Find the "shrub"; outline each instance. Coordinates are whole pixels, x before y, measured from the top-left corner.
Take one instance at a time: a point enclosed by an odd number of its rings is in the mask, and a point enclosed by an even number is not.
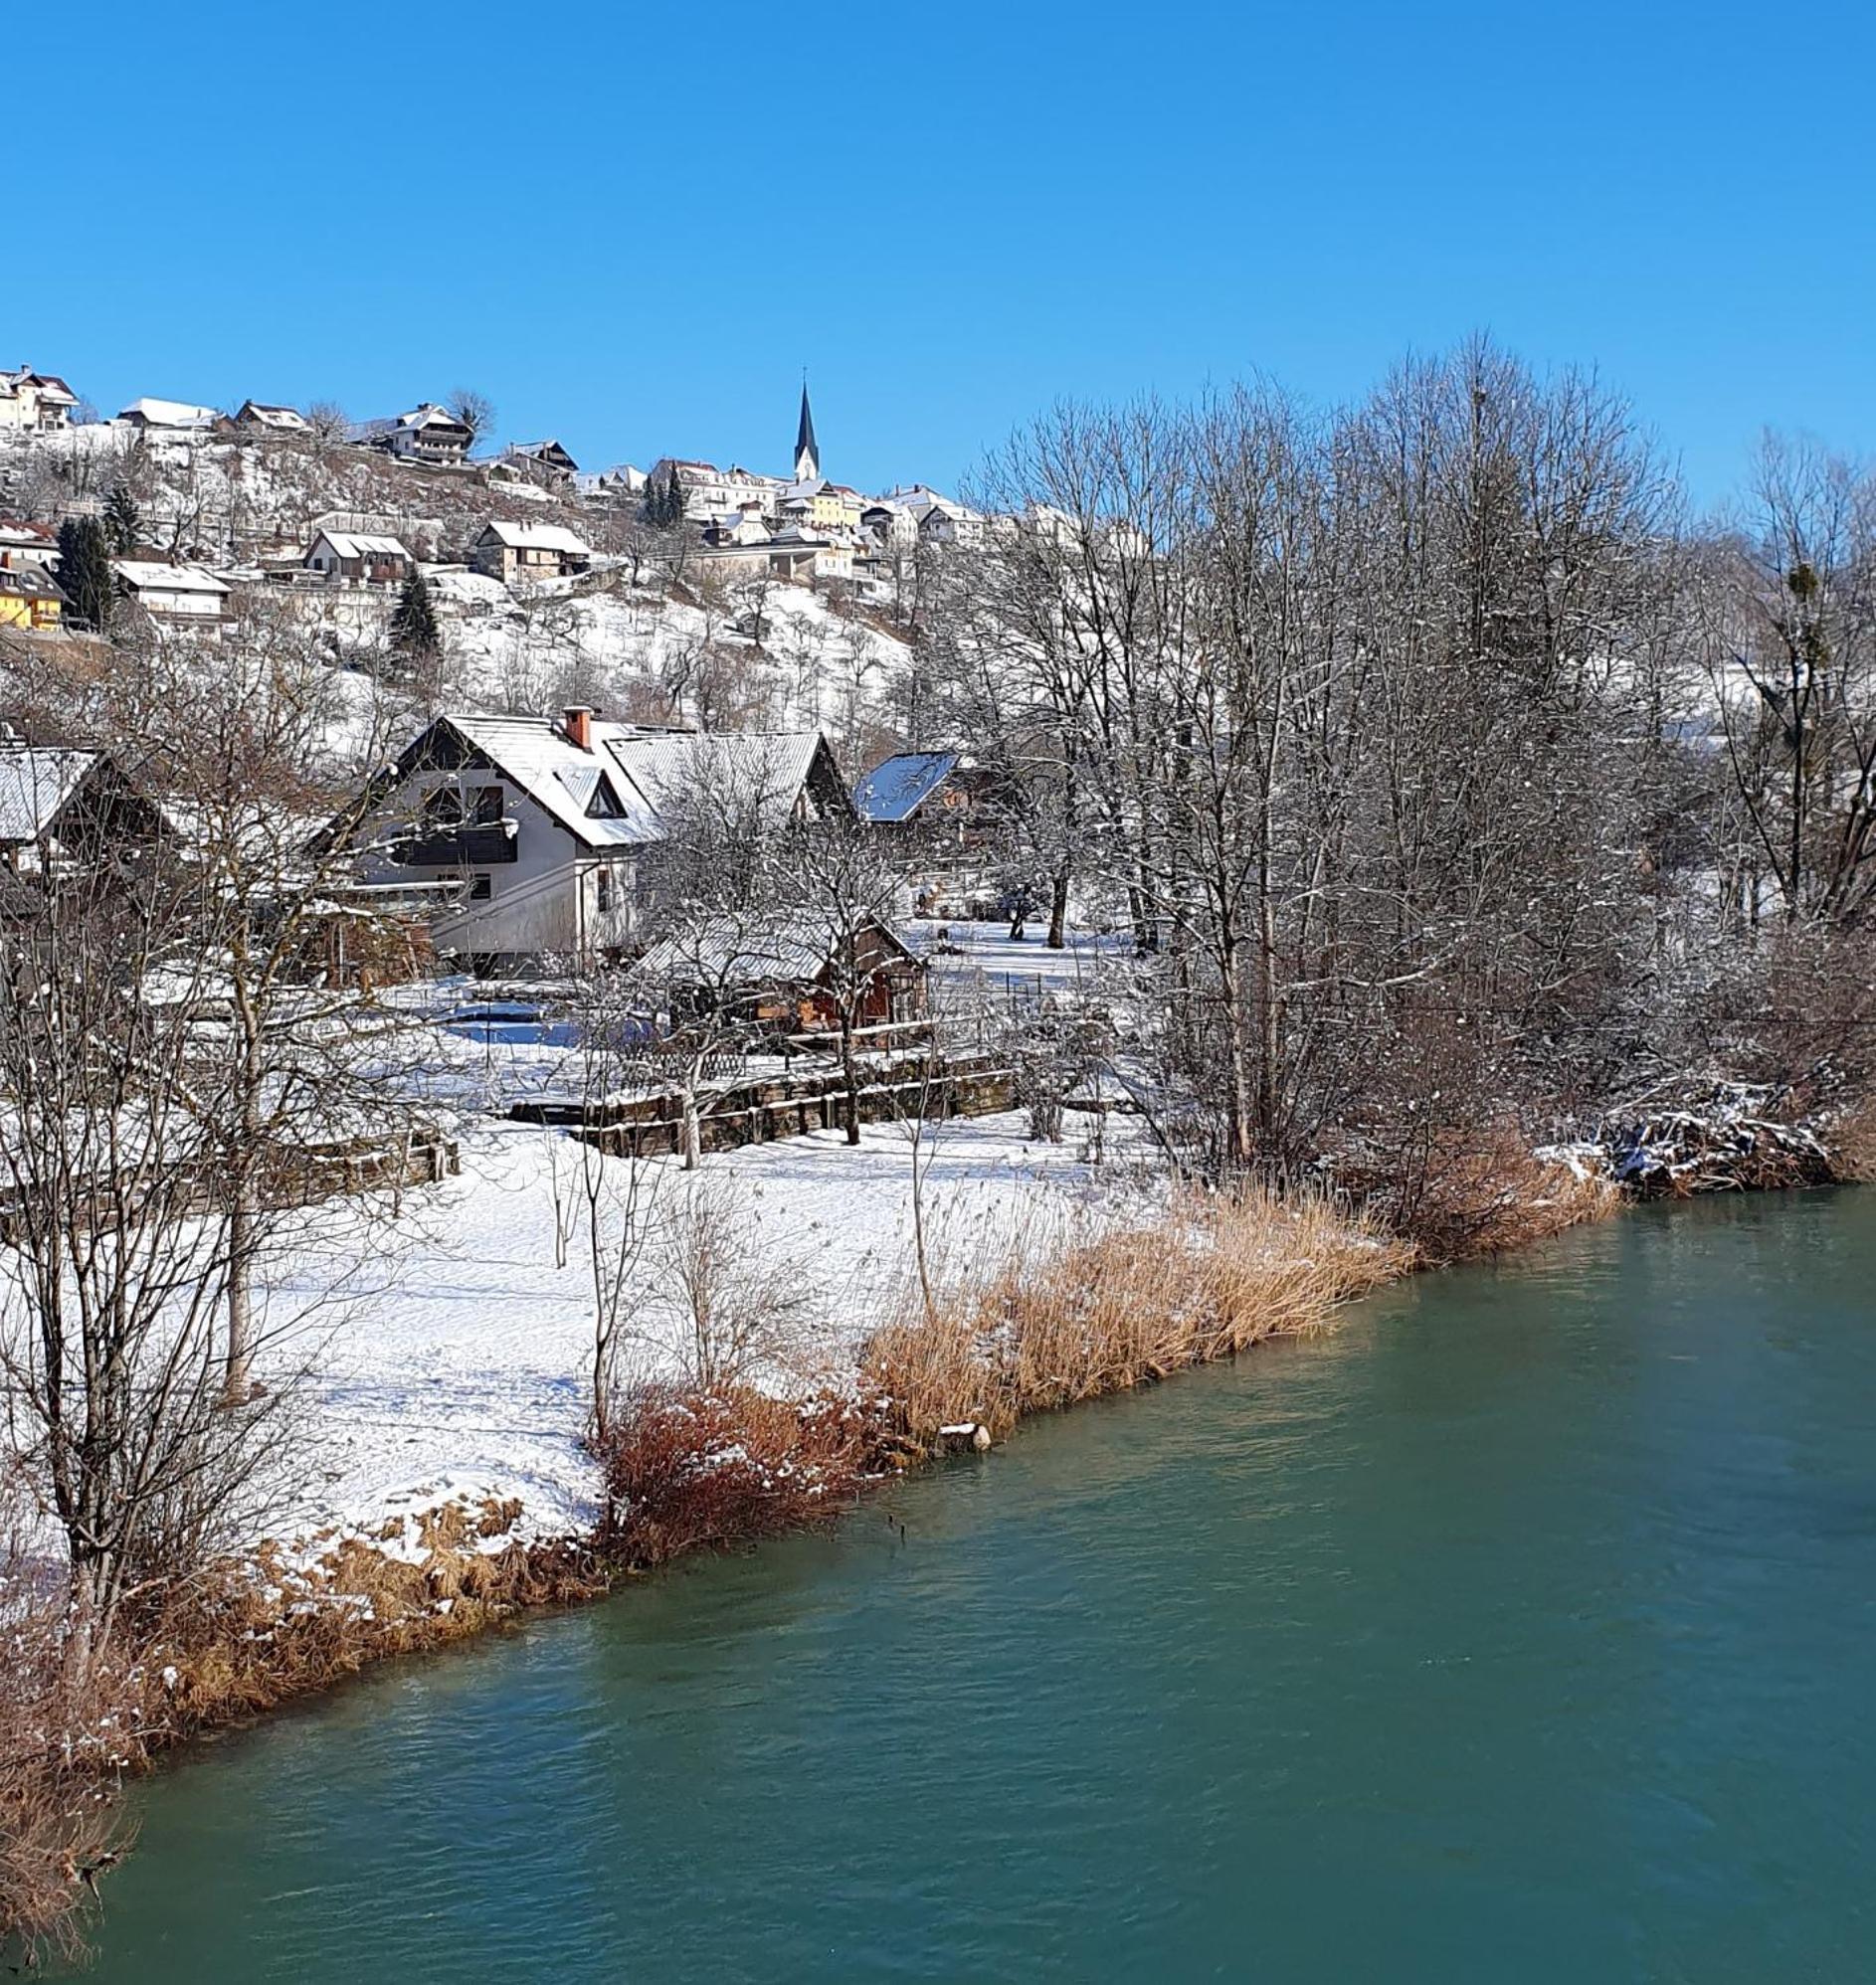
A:
[[[850,1402],[819,1398],[795,1404],[743,1387],[712,1394],[644,1382],[626,1389],[613,1404],[605,1437],[594,1442],[608,1501],[597,1542],[604,1558],[629,1569],[650,1569],[692,1550],[731,1548],[834,1522],[869,1473],[875,1435],[865,1415]]]

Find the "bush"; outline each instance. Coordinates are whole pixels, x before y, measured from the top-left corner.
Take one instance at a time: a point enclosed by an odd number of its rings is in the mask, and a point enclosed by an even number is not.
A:
[[[871,1469],[875,1429],[852,1403],[820,1398],[794,1404],[743,1387],[710,1394],[647,1382],[630,1387],[613,1403],[605,1436],[594,1443],[608,1498],[597,1545],[605,1559],[629,1569],[650,1569],[695,1549],[723,1550],[831,1523],[849,1505]]]

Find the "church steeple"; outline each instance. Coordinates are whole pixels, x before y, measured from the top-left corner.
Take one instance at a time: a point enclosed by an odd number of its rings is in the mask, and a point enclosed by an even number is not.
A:
[[[807,385],[804,377],[795,458],[795,472],[797,481],[816,480],[820,474],[820,460]]]

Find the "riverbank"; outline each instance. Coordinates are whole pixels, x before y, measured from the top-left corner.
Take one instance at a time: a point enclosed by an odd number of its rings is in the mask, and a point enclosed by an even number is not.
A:
[[[276,1542],[204,1583],[145,1642],[107,1713],[113,1767],[135,1770],[161,1751],[321,1690],[369,1665],[480,1634],[531,1609],[595,1598],[637,1567],[836,1519],[857,1490],[963,1442],[1003,1439],[1022,1418],[1160,1379],[1271,1336],[1321,1331],[1338,1305],[1408,1272],[1424,1255],[1320,1199],[1295,1205],[1257,1196],[1234,1207],[1168,1196],[1160,1182],[1122,1172],[1118,1186],[1011,1207],[1009,1186],[948,1207],[944,1190],[893,1213],[896,1248],[883,1246],[878,1208],[845,1235],[869,1273],[848,1285],[867,1304],[845,1330],[844,1401],[859,1403],[838,1469],[800,1493],[810,1456],[748,1440],[729,1387],[690,1452],[661,1454],[660,1508],[644,1480],[603,1455],[585,1460],[594,1486],[576,1521],[556,1524],[518,1498],[449,1486],[391,1496],[380,1506]],[[1623,1200],[1605,1166],[1578,1152],[1519,1167],[1514,1179],[1492,1183],[1473,1252],[1503,1252],[1611,1211]],[[693,1522],[684,1507],[706,1483],[715,1499],[737,1468],[748,1491],[752,1454],[760,1477],[793,1481],[784,1512],[758,1479],[725,1521]],[[680,1546],[646,1548],[647,1526],[621,1529],[619,1509],[652,1512],[655,1533]],[[967,1141],[1019,1136],[1018,1124],[957,1126]],[[747,1392],[773,1420],[774,1377]],[[894,1132],[893,1167],[908,1167],[902,1135]],[[749,1157],[774,1167],[781,1147]],[[685,1396],[662,1380],[662,1400]]]

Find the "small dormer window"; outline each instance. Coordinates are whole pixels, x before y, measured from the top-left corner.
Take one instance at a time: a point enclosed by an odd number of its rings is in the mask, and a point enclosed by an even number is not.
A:
[[[599,819],[615,819],[623,816],[624,810],[615,791],[606,777],[602,775],[596,784],[594,791],[585,811],[588,817]]]

